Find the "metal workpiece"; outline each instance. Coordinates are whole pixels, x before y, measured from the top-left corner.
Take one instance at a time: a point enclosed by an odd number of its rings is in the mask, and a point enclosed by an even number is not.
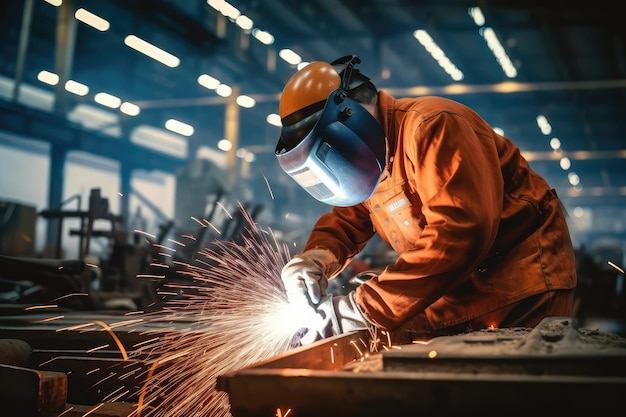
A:
[[[263,363],[218,377],[218,389],[228,393],[233,417],[270,417],[288,414],[295,417],[410,416],[425,412],[430,416],[458,416],[471,414],[527,416],[532,413],[608,412],[623,406],[622,396],[626,387],[626,340],[620,336],[591,329],[577,329],[575,320],[561,317],[546,318],[537,328],[488,329],[465,334],[435,338],[425,342],[396,346],[360,356],[335,356],[333,365],[327,363],[330,347],[335,352],[348,352],[356,339],[353,333],[318,342]]]
[[[4,364],[0,364],[0,401],[3,415],[26,417],[50,417],[59,415],[66,409],[67,389],[68,388],[66,374],[62,372],[42,371]]]

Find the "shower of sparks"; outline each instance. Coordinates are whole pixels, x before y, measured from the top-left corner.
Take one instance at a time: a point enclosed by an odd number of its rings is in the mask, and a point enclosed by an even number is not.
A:
[[[274,200],[274,196],[271,187],[267,178],[264,174],[262,174],[264,179],[270,195],[272,200]]]
[[[242,208],[243,213],[249,225],[242,237],[243,243],[239,244],[229,241],[216,241],[212,247],[200,249],[196,259],[177,270],[182,279],[164,284],[159,293],[173,295],[163,302],[162,314],[148,320],[186,324],[186,329],[164,333],[159,330],[159,337],[137,346],[129,353],[129,357],[142,356],[149,366],[136,411],[130,417],[202,416],[213,417],[230,417],[230,407],[227,394],[216,389],[217,377],[278,355],[292,348],[292,338],[304,325],[302,316],[288,303],[280,275],[283,266],[291,258],[287,246],[279,243],[271,232],[260,229]]]
[[[43,309],[56,308],[59,306],[57,305],[38,305],[34,306],[31,306],[24,308],[24,311],[28,311],[32,310]]]
[[[66,316],[61,315],[57,316],[42,319],[34,322],[39,323],[43,323],[51,321],[59,320],[65,317]]]
[[[611,261],[606,262],[612,267],[618,271],[623,274],[625,273],[624,269],[620,267]]]
[[[226,208],[218,201],[216,204],[218,206],[224,211],[226,215],[232,219],[232,216]]]

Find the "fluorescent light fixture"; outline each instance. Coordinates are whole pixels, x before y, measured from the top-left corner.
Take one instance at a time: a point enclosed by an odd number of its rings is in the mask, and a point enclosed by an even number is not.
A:
[[[570,183],[572,186],[576,186],[580,184],[580,177],[575,172],[571,172],[569,173],[568,174],[568,179]]]
[[[193,126],[187,124],[182,122],[175,119],[168,119],[165,124],[165,128],[171,131],[188,137],[194,134],[194,130]]]
[[[65,84],[65,90],[71,93],[75,94],[79,96],[83,96],[87,95],[89,91],[89,87],[83,84],[77,82],[73,80],[68,80]]]
[[[536,120],[537,124],[540,130],[544,135],[548,135],[552,132],[552,128],[547,118],[543,115],[537,115]]]
[[[225,152],[229,151],[231,150],[233,145],[231,141],[227,139],[222,139],[217,143],[218,149],[219,149]]]
[[[197,82],[202,86],[208,89],[213,90],[217,89],[221,83],[219,80],[206,74],[203,74],[198,77]]]
[[[234,20],[238,18],[241,14],[239,10],[234,6],[228,2],[224,0],[207,0],[207,4],[212,7],[223,15],[229,18]]]
[[[232,88],[229,86],[225,84],[221,84],[217,87],[216,92],[217,94],[223,97],[229,97],[232,93]]]
[[[120,111],[125,114],[131,116],[137,116],[140,112],[140,107],[132,103],[128,102],[123,102],[120,106]]]
[[[97,103],[110,108],[118,108],[121,104],[121,99],[117,97],[107,93],[102,92],[98,93],[94,97],[94,99]]]
[[[245,95],[241,95],[237,97],[236,101],[238,105],[244,108],[251,108],[255,106],[256,102],[252,97]]]
[[[297,65],[297,69],[300,70],[308,65],[309,65],[310,62],[309,62],[304,61],[298,64]]]
[[[59,81],[59,77],[57,74],[44,70],[43,70],[39,72],[37,76],[38,80],[44,83],[51,85],[57,85]]]
[[[48,3],[56,7],[58,7],[62,4],[62,0],[44,0]]]
[[[271,113],[273,114],[269,114],[266,118],[267,123],[274,126],[281,127],[282,125],[281,119],[279,115],[275,113]]]
[[[110,27],[110,23],[106,20],[90,12],[83,8],[79,8],[75,13],[75,18],[80,21],[100,31],[107,31]]]
[[[555,137],[550,140],[550,147],[554,150],[556,150],[560,148],[561,147],[561,143],[559,139]]]
[[[254,24],[252,20],[247,16],[243,15],[240,15],[240,16],[236,18],[235,22],[241,29],[246,31],[252,29]]]
[[[472,18],[477,26],[482,26],[486,23],[485,18],[480,7],[472,7],[468,9],[468,13]]]
[[[180,59],[173,55],[142,39],[134,35],[127,35],[123,42],[128,46],[171,68],[177,67],[180,63]]]
[[[274,43],[274,36],[269,33],[269,32],[261,30],[257,28],[253,28],[251,33],[252,33],[253,38],[254,37],[262,43],[266,45],[270,45]]]
[[[459,81],[463,79],[464,75],[451,61],[444,52],[435,42],[431,37],[426,30],[419,29],[414,31],[413,34],[415,38],[437,62],[444,71],[455,81]]]
[[[279,55],[283,60],[292,65],[297,65],[302,62],[302,59],[297,53],[290,49],[283,49],[279,51]]]
[[[484,27],[479,30],[479,32],[486,42],[496,59],[496,60],[501,67],[505,75],[509,78],[515,78],[517,75],[517,71],[511,60],[506,53],[506,52],[498,39],[494,30],[489,27]]]

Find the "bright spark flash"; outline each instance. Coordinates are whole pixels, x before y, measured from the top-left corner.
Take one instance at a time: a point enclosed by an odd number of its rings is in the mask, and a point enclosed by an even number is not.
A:
[[[217,241],[214,248],[201,250],[199,262],[185,265],[182,277],[191,277],[192,283],[184,282],[171,285],[173,297],[164,303],[163,310],[169,313],[166,318],[154,319],[169,321],[179,319],[190,324],[185,331],[168,333],[139,347],[131,355],[148,355],[147,364],[151,364],[136,412],[131,417],[197,416],[224,417],[230,416],[230,407],[226,393],[217,391],[215,384],[218,376],[273,357],[290,349],[293,336],[303,326],[287,299],[280,275],[282,268],[290,257],[288,248],[278,243],[272,234],[259,229],[248,214],[241,209],[249,224],[241,245],[228,241]]]

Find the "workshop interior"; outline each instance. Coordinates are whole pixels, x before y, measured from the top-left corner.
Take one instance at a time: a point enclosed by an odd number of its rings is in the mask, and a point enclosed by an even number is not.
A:
[[[0,378],[2,402],[12,416],[339,416],[503,414],[526,416],[537,409],[556,412],[599,412],[622,408],[626,376],[626,94],[626,28],[614,2],[490,0],[24,0],[0,2]],[[555,188],[565,211],[576,254],[578,280],[573,317],[550,318],[534,329],[491,329],[395,348],[362,342],[374,336],[359,331],[295,349],[286,343],[264,344],[261,337],[280,337],[255,328],[254,312],[264,313],[260,305],[237,314],[237,310],[255,302],[255,274],[277,284],[281,265],[303,247],[317,217],[331,208],[309,195],[279,167],[275,152],[281,124],[277,106],[284,83],[300,68],[314,61],[330,61],[352,53],[360,58],[359,69],[393,97],[443,96],[466,104],[519,146],[528,163]],[[329,292],[342,295],[359,285],[366,273],[392,263],[397,254],[375,237],[339,276],[330,281]],[[257,290],[274,298],[276,287]],[[223,320],[209,310],[218,304]]]

